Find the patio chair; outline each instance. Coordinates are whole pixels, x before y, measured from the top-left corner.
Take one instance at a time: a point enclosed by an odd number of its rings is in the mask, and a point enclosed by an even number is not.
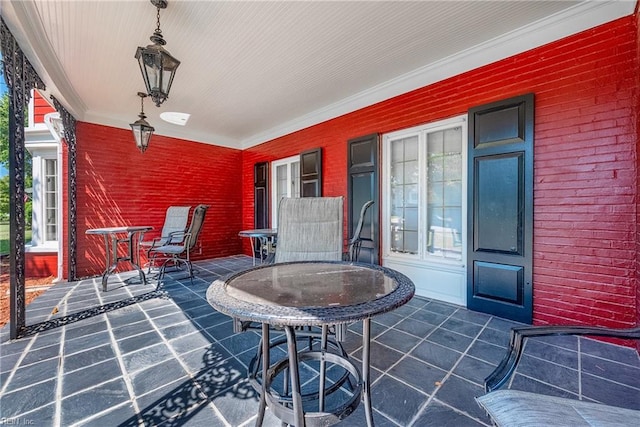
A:
[[[305,198],[284,198],[280,200],[278,226],[278,242],[276,247],[274,263],[279,263],[299,261],[341,261],[343,256],[343,197],[307,197]],[[331,327],[332,333],[337,341],[342,341],[347,334],[347,324],[342,324]],[[339,351],[343,352],[342,348],[336,343],[332,343]]]
[[[341,261],[343,249],[343,197],[307,197],[305,198],[284,198],[280,200],[278,220],[278,234],[274,262],[281,263],[300,261]],[[306,330],[300,329],[296,331],[296,339],[308,340],[308,348],[312,348],[314,340],[321,342],[328,339],[327,344],[333,348],[343,357],[347,354],[340,343],[346,335],[347,324],[332,326],[329,332],[325,327],[322,332],[315,331],[310,328]],[[261,346],[258,346],[257,354],[249,365],[249,378],[257,378],[260,372]],[[261,327],[252,322],[241,322],[241,330],[257,329]],[[286,338],[272,340],[271,347],[286,344]],[[344,379],[335,382],[337,387]],[[330,339],[327,338],[327,333],[331,335]]]
[[[194,209],[188,230],[184,234],[184,239],[180,242],[176,244],[169,242],[163,245],[151,248],[149,252],[152,260],[159,259],[163,259],[158,277],[158,281],[162,279],[168,266],[172,266],[179,267],[182,263],[187,267],[189,274],[188,278],[193,279],[193,269],[191,261],[191,253],[196,245],[204,222],[206,212],[209,206],[201,204]]]
[[[343,197],[308,197],[306,198],[284,198],[280,200],[278,226],[278,241],[275,254],[274,263],[300,261],[338,261],[342,259],[343,236]]]
[[[151,240],[141,240],[138,245],[146,251],[147,259],[150,260],[150,252],[152,248],[162,246],[169,243],[174,244],[182,243],[187,226],[191,206],[170,206],[166,212],[164,223],[159,237],[157,237]],[[149,261],[149,272],[152,263]],[[140,236],[143,237],[144,233]]]
[[[496,369],[485,380],[485,389],[488,393],[475,399],[486,412],[496,426],[522,427],[527,426],[607,426],[640,425],[640,410],[628,409],[597,403],[508,389],[496,390],[507,382],[516,369],[521,357],[525,340],[530,337],[569,335],[610,337],[625,339],[640,339],[640,327],[625,329],[612,329],[600,327],[574,326],[535,326],[512,328],[508,352]]]
[[[363,204],[361,209],[358,223],[354,231],[351,239],[347,243],[347,249],[343,256],[344,260],[354,262],[358,261],[361,245],[363,240],[361,236],[362,231],[367,210],[374,204],[374,200],[369,200]]]

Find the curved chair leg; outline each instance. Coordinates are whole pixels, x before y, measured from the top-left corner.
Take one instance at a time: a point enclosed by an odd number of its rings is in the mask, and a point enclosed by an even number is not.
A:
[[[485,387],[485,391],[490,392],[499,388],[506,383],[515,370],[517,365],[520,360],[524,347],[524,341],[531,337],[535,337],[569,335],[611,337],[625,339],[640,339],[640,327],[618,329],[601,327],[564,325],[548,326],[531,326],[515,327],[511,329],[510,342],[508,351],[498,366],[484,381]]]
[[[351,239],[348,243],[348,247],[346,253],[346,260],[352,262],[358,262],[359,255],[362,242],[361,234],[364,223],[366,211],[372,206],[374,202],[373,200],[369,200],[362,206],[360,214],[358,223]]]

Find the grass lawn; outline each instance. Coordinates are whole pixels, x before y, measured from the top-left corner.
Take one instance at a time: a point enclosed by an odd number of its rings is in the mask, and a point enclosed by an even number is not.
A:
[[[0,254],[8,254],[10,246],[9,237],[9,222],[0,222]],[[31,229],[27,229],[25,232],[25,242],[30,242],[32,233]]]

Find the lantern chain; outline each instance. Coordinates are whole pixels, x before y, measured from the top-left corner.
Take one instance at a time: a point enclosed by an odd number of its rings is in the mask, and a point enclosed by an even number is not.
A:
[[[157,25],[156,32],[161,34],[160,21],[160,9],[158,6],[157,11]]]

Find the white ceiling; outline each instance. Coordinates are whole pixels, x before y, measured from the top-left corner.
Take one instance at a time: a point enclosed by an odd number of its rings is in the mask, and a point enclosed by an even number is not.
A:
[[[295,1],[221,1],[169,0],[168,8],[161,11],[161,29],[167,44],[165,48],[180,61],[169,99],[158,108],[147,98],[145,111],[157,134],[237,148],[246,148],[382,100],[632,13],[637,1]],[[156,8],[147,0],[103,1],[35,0],[15,1],[1,0],[1,15],[47,86],[47,95],[54,94],[78,120],[128,129],[139,113],[140,101],[136,94],[145,88],[134,56],[137,46],[146,46],[156,26]],[[185,128],[163,122],[158,116],[167,110],[192,114]]]

